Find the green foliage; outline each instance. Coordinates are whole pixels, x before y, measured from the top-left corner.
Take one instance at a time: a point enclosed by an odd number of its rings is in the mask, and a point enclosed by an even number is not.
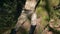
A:
[[[16,14],[15,16],[16,10],[16,0],[12,1],[8,0],[3,0],[2,2],[4,3],[2,5],[4,6],[0,7],[0,31],[5,30],[10,28],[15,25],[15,24],[17,20],[16,18],[15,20]],[[0,32],[0,33],[1,33],[2,32]]]
[[[37,12],[38,17],[42,17],[42,20],[40,24],[43,26],[40,26],[40,27],[39,31],[42,32],[44,27],[49,23],[47,22],[51,20],[49,19],[53,19],[57,21],[54,21],[54,25],[52,26],[56,27],[54,26],[58,26],[59,22],[60,21],[56,19],[59,19],[60,15],[60,11],[58,10],[54,10],[53,6],[57,6],[59,4],[59,0],[45,0],[43,1],[41,0],[36,10]],[[56,2],[56,3],[55,4],[55,2]],[[56,23],[55,24],[55,22],[56,22]],[[41,34],[41,33],[40,32],[40,34]]]

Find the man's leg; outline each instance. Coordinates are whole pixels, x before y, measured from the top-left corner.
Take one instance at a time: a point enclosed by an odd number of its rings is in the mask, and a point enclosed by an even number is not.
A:
[[[36,26],[37,22],[36,21],[37,18],[36,13],[33,13],[31,19],[31,25],[30,29],[29,34],[34,34],[34,33]]]
[[[21,16],[19,16],[17,23],[13,29],[12,29],[10,34],[16,34],[16,33],[21,26],[22,28],[22,26],[25,22],[27,20],[27,16],[24,12],[24,11],[23,9]]]

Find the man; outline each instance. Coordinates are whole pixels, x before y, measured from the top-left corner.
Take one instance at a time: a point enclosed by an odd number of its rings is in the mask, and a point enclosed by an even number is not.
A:
[[[15,27],[14,26],[14,30],[13,28],[10,34],[16,34],[16,31],[20,28],[18,27],[22,27],[21,26],[26,20],[28,17],[31,21],[31,25],[30,29],[29,34],[33,34],[36,27],[36,23],[38,23],[36,21],[37,17],[35,9],[36,9],[37,3],[40,1],[38,0],[26,0],[26,2],[24,6],[22,12],[20,17],[19,15],[18,21]],[[20,8],[20,7],[19,6],[19,8]],[[27,17],[27,18],[26,19],[26,17]]]

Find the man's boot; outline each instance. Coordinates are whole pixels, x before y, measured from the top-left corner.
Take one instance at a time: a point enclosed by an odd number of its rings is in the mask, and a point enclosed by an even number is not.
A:
[[[16,34],[16,30],[14,29],[12,29],[10,34]]]
[[[37,25],[31,25],[30,29],[29,34],[34,34],[34,33],[36,26]]]

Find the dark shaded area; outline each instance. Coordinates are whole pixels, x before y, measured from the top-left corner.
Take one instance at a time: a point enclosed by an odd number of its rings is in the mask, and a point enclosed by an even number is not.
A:
[[[17,0],[17,7],[16,11],[17,9],[16,14],[16,18],[20,15],[22,11],[25,4],[26,0]]]
[[[17,21],[17,20],[21,13],[25,4],[26,0],[0,0],[0,34],[3,34],[1,33],[9,29],[15,25]]]
[[[4,0],[0,0],[0,7],[4,6],[3,5]]]
[[[45,8],[47,11],[49,17],[48,21],[49,21],[51,16],[50,17],[50,12],[51,12],[49,4],[49,0],[45,0],[46,3]]]
[[[14,29],[12,29],[10,34],[16,34],[16,30]]]

